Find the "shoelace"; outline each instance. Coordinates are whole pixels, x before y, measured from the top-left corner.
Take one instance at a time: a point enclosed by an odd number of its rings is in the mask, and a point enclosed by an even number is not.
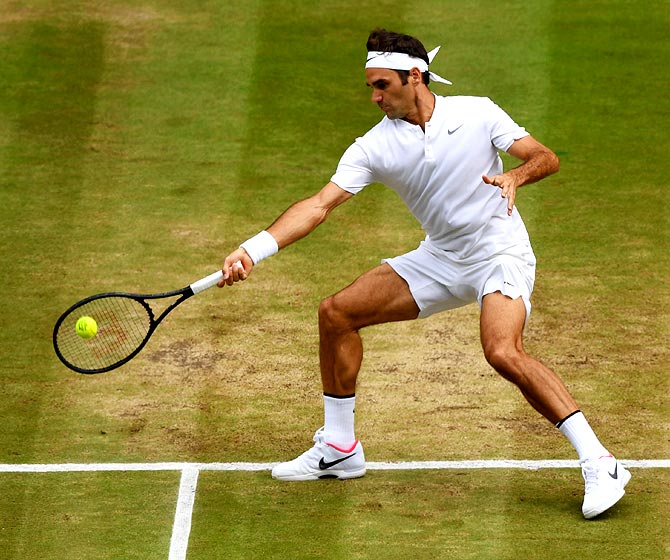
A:
[[[585,482],[585,493],[589,493],[595,486],[597,486],[599,470],[595,467],[587,465],[582,466],[582,471]]]
[[[313,441],[317,444],[323,444],[325,443],[324,432],[324,427],[320,427],[315,433],[313,437]]]

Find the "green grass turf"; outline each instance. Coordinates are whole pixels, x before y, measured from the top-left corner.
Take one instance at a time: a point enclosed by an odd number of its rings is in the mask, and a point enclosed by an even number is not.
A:
[[[437,555],[473,559],[571,559],[578,553],[597,557],[604,551],[616,551],[616,558],[653,560],[667,558],[666,518],[649,512],[663,510],[663,489],[669,483],[667,471],[634,470],[636,486],[630,489],[625,499],[597,521],[585,523],[580,518],[581,487],[575,469],[528,471],[427,471],[371,472],[362,480],[277,485],[266,472],[250,473],[200,472],[187,558],[193,560],[214,558],[333,559],[407,558],[430,559]],[[114,473],[2,474],[4,493],[0,503],[0,516],[4,558],[43,559],[66,556],[73,559],[104,558],[144,559],[167,558],[178,478],[175,472]],[[25,502],[17,508],[16,494],[24,495]],[[635,521],[644,518],[643,530]]]
[[[599,556],[605,550],[616,551],[617,557],[629,559],[664,558],[667,553],[666,519],[646,514],[646,507],[661,508],[662,486],[668,482],[667,472],[635,472],[644,491],[633,491],[628,498],[596,522],[586,523],[580,520],[581,487],[576,480],[577,471],[469,471],[373,472],[358,480],[278,485],[267,481],[266,473],[242,474],[201,473],[189,549],[189,559],[204,559],[221,555],[227,558],[323,558],[388,559],[448,557],[474,559],[556,558],[569,559],[576,555]],[[642,539],[639,526],[630,521],[639,516],[647,518]]]
[[[3,559],[26,558],[41,560],[66,557],[73,560],[106,559],[166,559],[168,555],[179,477],[177,473],[45,473],[26,476],[22,474],[2,474],[3,493],[0,504],[1,539],[3,547]]]
[[[456,85],[434,87],[439,94],[489,95],[562,158],[561,174],[522,190],[518,200],[539,260],[533,315],[526,331],[527,347],[561,373],[606,444],[626,458],[668,458],[669,260],[670,213],[667,208],[668,24],[667,2],[425,2],[410,7],[406,2],[244,2],[47,2],[5,2],[0,17],[0,194],[2,304],[0,308],[1,394],[0,462],[141,461],[276,461],[302,451],[321,418],[314,314],[319,301],[386,257],[414,247],[422,233],[393,194],[376,185],[339,210],[309,238],[259,266],[250,281],[232,290],[207,292],[179,309],[135,362],[112,374],[88,379],[68,372],[56,361],[49,339],[57,315],[79,298],[102,290],[161,291],[184,285],[214,270],[227,250],[265,226],[289,203],[312,192],[328,180],[342,151],[381,116],[370,102],[361,68],[366,34],[378,24],[418,35],[430,47],[443,44],[434,69]],[[483,363],[477,340],[476,307],[417,323],[375,328],[364,334],[367,352],[359,385],[358,430],[371,460],[575,457],[570,447]],[[467,526],[497,527],[507,507],[515,513],[503,519],[510,536],[499,551],[476,529],[458,534],[464,557],[511,557],[514,535],[533,534],[540,543],[566,534],[581,547],[616,554],[624,544],[613,529],[604,539],[597,528],[626,523],[627,555],[637,545],[647,558],[661,557],[669,544],[656,529],[669,512],[666,473],[637,473],[629,500],[594,529],[579,522],[579,473],[558,473],[558,483],[523,472],[505,475],[504,493],[481,472],[457,517]],[[236,554],[228,537],[218,540],[219,514],[262,526],[307,525],[277,540],[309,534],[307,511],[329,515],[310,494],[319,490],[274,487],[266,475],[207,475],[196,505],[192,554]],[[125,488],[115,475],[70,475],[63,490],[42,475],[7,475],[2,537],[15,558],[50,556],[67,549],[68,524],[35,504],[45,495],[53,509],[64,511],[72,492],[83,493],[82,518],[93,520],[115,507],[98,498],[116,484],[121,505]],[[377,503],[375,481],[399,487],[415,476],[384,473],[346,487],[327,485],[322,500],[337,502],[338,492],[351,492],[358,504],[352,530],[357,541],[378,539],[407,551],[404,530],[384,530],[383,517],[364,505]],[[143,474],[148,485],[166,481],[159,521],[143,521],[137,492],[128,486],[128,515],[138,522],[113,526],[132,535],[141,523],[152,536],[137,543],[138,557],[162,557],[176,483],[173,476]],[[224,505],[224,487],[246,485],[257,512]],[[296,492],[288,518],[262,503],[267,493]],[[426,542],[425,558],[450,541],[427,538],[437,520],[419,518],[416,529]],[[436,493],[435,512],[447,507],[430,478],[416,477],[418,495]],[[384,497],[399,521],[423,505]],[[523,480],[537,481],[532,514],[520,504]],[[99,540],[71,545],[84,558],[91,549],[103,550],[109,534],[101,531]],[[503,496],[489,507],[484,498],[498,492]]]

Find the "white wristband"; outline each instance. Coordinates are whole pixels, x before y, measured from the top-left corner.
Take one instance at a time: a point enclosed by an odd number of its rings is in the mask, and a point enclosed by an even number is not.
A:
[[[249,255],[254,264],[258,264],[260,261],[277,253],[279,249],[277,242],[271,234],[264,230],[240,245]]]

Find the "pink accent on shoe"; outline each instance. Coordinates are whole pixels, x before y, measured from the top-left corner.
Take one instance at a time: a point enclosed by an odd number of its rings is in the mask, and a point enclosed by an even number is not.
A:
[[[351,447],[347,449],[345,448],[339,447],[331,443],[326,442],[327,445],[343,453],[348,453],[352,452],[358,443],[359,440],[356,440]]]

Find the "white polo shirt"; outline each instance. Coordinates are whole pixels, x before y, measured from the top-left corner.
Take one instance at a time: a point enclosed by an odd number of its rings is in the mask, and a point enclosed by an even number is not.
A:
[[[507,216],[507,201],[501,197],[500,189],[483,182],[482,175],[491,176],[502,172],[503,166],[497,150],[507,150],[514,141],[528,135],[524,128],[519,126],[500,108],[488,98],[459,96],[447,97],[436,96],[434,111],[424,130],[401,119],[391,120],[386,117],[362,137],[358,138],[344,153],[331,180],[345,191],[355,194],[371,183],[380,182],[393,189],[402,199],[427,233],[427,243],[437,251],[446,253],[450,259],[466,264],[476,262],[507,252],[516,253],[523,247],[526,253],[529,249],[528,233],[515,206],[511,216]]]

